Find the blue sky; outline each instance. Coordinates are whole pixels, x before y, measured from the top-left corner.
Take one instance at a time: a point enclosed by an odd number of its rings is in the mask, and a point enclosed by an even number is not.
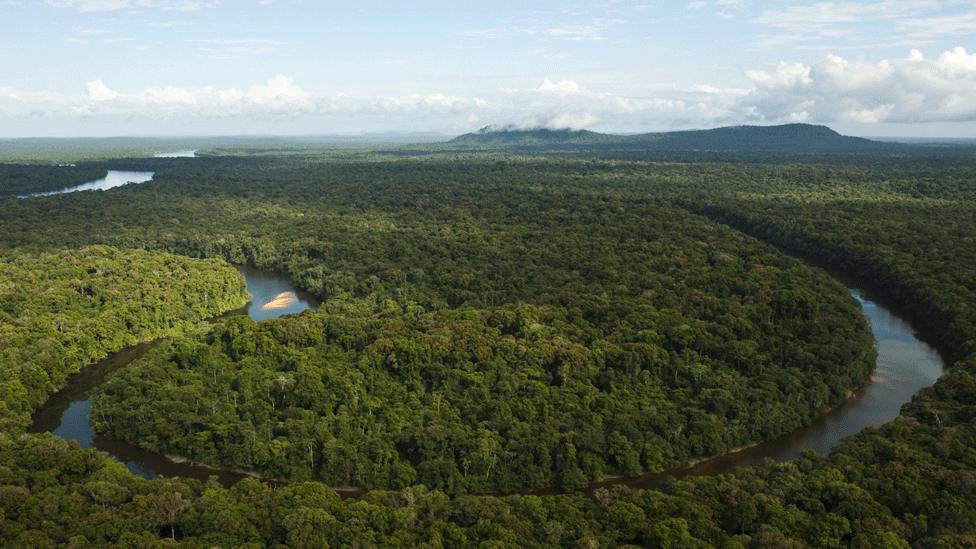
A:
[[[0,136],[287,134],[324,134],[391,131],[461,133],[489,124],[586,128],[619,132],[641,132],[747,123],[765,124],[797,121],[826,124],[857,135],[976,136],[976,1],[885,0],[820,2],[751,0],[551,2],[407,3],[277,0],[0,0]]]

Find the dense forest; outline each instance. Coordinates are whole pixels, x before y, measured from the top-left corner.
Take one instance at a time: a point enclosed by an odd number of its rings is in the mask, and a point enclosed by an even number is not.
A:
[[[288,544],[292,547],[346,545],[764,547],[962,547],[976,544],[976,394],[975,171],[964,163],[840,160],[824,163],[664,163],[588,158],[296,151],[285,155],[215,157],[159,163],[154,184],[36,200],[0,199],[0,243],[5,257],[35,258],[97,243],[131,251],[115,253],[217,258],[286,272],[325,301],[319,311],[256,324],[243,317],[218,320],[204,333],[184,332],[110,379],[95,403],[107,414],[99,428],[150,447],[181,452],[216,464],[255,467],[296,481],[277,488],[249,479],[228,488],[186,479],[143,480],[100,453],[10,425],[0,436],[0,539],[10,545],[148,545],[167,538],[192,547]],[[634,474],[773,436],[808,421],[862,381],[870,359],[868,332],[853,300],[827,275],[777,251],[768,244],[867,280],[911,312],[958,361],[945,377],[906,406],[900,419],[846,440],[828,458],[814,455],[719,476],[667,481],[658,488],[549,496],[462,495],[556,484],[568,489],[601,474]],[[404,489],[342,500],[327,485],[310,479]],[[11,284],[31,288],[31,278],[18,270]]]
[[[751,241],[679,212],[660,210],[631,218],[620,213],[598,220],[645,239],[630,250],[617,251],[616,238],[598,239],[592,226],[586,254],[572,260],[575,278],[587,278],[586,267],[592,264],[592,280],[559,282],[557,295],[549,297],[550,287],[524,282],[514,300],[541,294],[530,304],[426,310],[411,301],[375,292],[361,299],[329,300],[320,312],[261,324],[237,318],[223,322],[199,342],[174,341],[112,379],[94,402],[99,429],[116,437],[202,462],[257,470],[271,477],[324,480],[331,484],[399,488],[419,483],[453,493],[523,490],[555,485],[573,489],[604,476],[657,471],[790,432],[839,402],[866,377],[874,361],[871,336],[851,296],[826,277]],[[493,267],[522,274],[531,281],[558,280],[568,275],[542,261],[566,256],[570,248],[557,234],[536,240],[542,245],[525,253],[502,253]],[[599,270],[600,264],[617,266],[618,274]],[[666,230],[652,220],[667,217]]]
[[[0,387],[0,425],[5,429],[23,428],[28,424],[30,411],[44,402],[49,394],[63,386],[68,376],[82,367],[112,352],[136,343],[185,332],[199,321],[245,305],[248,295],[241,276],[223,262],[194,260],[175,255],[137,250],[125,251],[102,246],[93,246],[79,249],[38,253],[6,250],[0,255],[0,346],[4,349],[0,362],[3,381]]]

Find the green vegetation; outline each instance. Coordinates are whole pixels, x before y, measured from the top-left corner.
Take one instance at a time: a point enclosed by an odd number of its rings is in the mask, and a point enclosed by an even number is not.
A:
[[[9,250],[0,255],[0,362],[0,425],[4,430],[21,429],[30,423],[29,414],[52,393],[63,386],[68,376],[83,366],[122,348],[139,342],[182,333],[199,321],[241,306],[248,301],[242,277],[231,267],[221,262],[193,260],[169,254],[118,250],[101,245],[73,250],[37,253]]]
[[[874,363],[873,340],[857,305],[840,284],[752,240],[666,205],[580,197],[555,201],[549,192],[526,192],[501,173],[480,216],[458,224],[455,216],[404,209],[383,224],[355,212],[335,212],[319,227],[306,216],[300,218],[318,238],[283,259],[286,264],[304,263],[297,280],[329,300],[321,313],[258,325],[243,319],[228,320],[200,342],[177,341],[116,376],[94,403],[99,430],[149,448],[231,468],[255,469],[267,475],[375,488],[399,488],[418,483],[450,492],[509,492],[555,485],[572,489],[604,476],[657,471],[791,432],[846,398],[848,390],[861,384]],[[466,182],[444,177],[438,188],[437,208],[449,211],[473,202]],[[384,166],[401,174],[399,186],[368,189],[378,202],[410,198],[406,186],[431,168]],[[328,235],[341,226],[348,235],[342,240],[359,253],[320,252],[321,258],[308,260],[309,250],[327,250],[341,239]],[[343,263],[352,273],[329,272]]]
[[[7,257],[16,249],[73,248],[95,243],[225,259],[286,272],[325,300],[321,310],[257,325],[241,317],[217,322],[210,333],[176,338],[113,377],[95,404],[111,417],[99,428],[229,465],[252,465],[277,474],[390,487],[422,481],[441,489],[413,487],[343,501],[322,482],[297,482],[275,489],[250,479],[229,488],[182,479],[144,481],[96,451],[79,449],[50,435],[27,435],[12,427],[0,433],[0,543],[16,546],[67,544],[146,546],[171,538],[188,547],[286,545],[292,547],[348,545],[754,547],[964,547],[976,544],[976,326],[974,169],[961,155],[946,163],[933,157],[833,159],[827,164],[666,163],[572,158],[386,153],[292,151],[285,156],[210,158],[156,165],[156,184],[40,200],[0,199],[0,243]],[[567,459],[571,441],[580,477],[657,467],[788,429],[838,398],[863,375],[863,323],[837,283],[737,231],[869,280],[916,315],[958,362],[933,388],[922,391],[895,422],[848,439],[832,453],[725,475],[667,482],[658,488],[549,496],[472,496],[462,492],[580,482]],[[679,436],[646,442],[660,433],[645,418],[682,424]],[[548,462],[516,445],[530,439],[551,451]],[[759,406],[768,401],[782,413],[771,417]],[[512,428],[520,421],[533,427],[527,437]]]

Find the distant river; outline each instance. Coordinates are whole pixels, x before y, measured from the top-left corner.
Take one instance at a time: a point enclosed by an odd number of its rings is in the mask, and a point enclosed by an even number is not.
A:
[[[168,152],[163,152],[155,153],[154,156],[156,158],[197,158],[196,150],[182,150],[178,151]]]
[[[138,184],[148,182],[153,179],[154,172],[118,171],[110,170],[104,178],[96,180],[54,191],[34,193],[20,196],[19,198],[42,197],[76,192],[96,190],[105,190],[129,184]]]

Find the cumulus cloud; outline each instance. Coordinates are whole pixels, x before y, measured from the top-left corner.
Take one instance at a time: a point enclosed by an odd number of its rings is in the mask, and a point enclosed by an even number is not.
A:
[[[274,114],[295,115],[315,111],[315,101],[311,94],[296,84],[292,78],[278,74],[262,84],[252,85],[245,89],[204,87],[200,88],[189,88],[172,86],[150,87],[133,94],[115,94],[111,109],[106,109],[106,114],[122,113],[160,116],[185,114],[194,116],[215,117],[234,116],[244,114]],[[89,84],[90,97],[93,84]]]
[[[306,90],[290,77],[279,74],[262,83],[240,88],[154,86],[131,92],[118,91],[102,80],[87,82],[85,94],[68,95],[26,91],[0,86],[0,111],[6,116],[26,116],[32,111],[42,107],[48,114],[89,118],[120,116],[131,118],[159,119],[184,117],[203,118],[321,115],[463,115],[490,110],[494,107],[486,100],[476,97],[463,97],[437,93],[382,97],[356,97],[344,95],[317,95]]]
[[[749,79],[759,87],[769,89],[790,89],[795,87],[808,85],[812,83],[810,76],[811,67],[800,63],[787,63],[781,61],[775,71],[769,72],[762,70],[752,70],[745,72]]]
[[[119,98],[120,94],[111,89],[101,80],[96,80],[87,83],[87,88],[88,98],[92,101],[96,102],[109,101]]]
[[[882,60],[874,63],[850,60],[831,54],[814,64],[782,63],[772,71],[757,70],[746,73],[755,86],[743,99],[741,106],[749,118],[774,121],[802,119],[826,122],[837,121],[864,123],[894,122],[898,123],[968,121],[976,120],[976,54],[970,54],[961,46],[930,59],[915,49],[906,58]]]
[[[556,82],[551,81],[549,78],[545,78],[542,84],[536,90],[544,93],[565,94],[574,94],[579,93],[580,89],[579,85],[575,82],[567,80],[563,80]]]
[[[363,121],[390,129],[423,122],[427,127],[465,131],[487,124],[500,126],[613,129],[625,131],[712,126],[753,122],[789,122],[878,124],[901,123],[976,122],[976,54],[959,47],[930,57],[914,49],[904,57],[870,62],[830,54],[813,63],[786,62],[745,72],[749,88],[721,87],[705,83],[636,97],[593,89],[576,80],[550,77],[521,88],[500,90],[480,96],[434,92],[381,96],[322,94],[305,89],[291,77],[279,74],[264,82],[238,87],[186,87],[161,85],[129,91],[102,80],[93,80],[73,94],[26,90],[0,86],[0,116],[26,119],[37,116],[61,118],[189,121],[215,119],[292,120],[344,119],[353,127]]]

